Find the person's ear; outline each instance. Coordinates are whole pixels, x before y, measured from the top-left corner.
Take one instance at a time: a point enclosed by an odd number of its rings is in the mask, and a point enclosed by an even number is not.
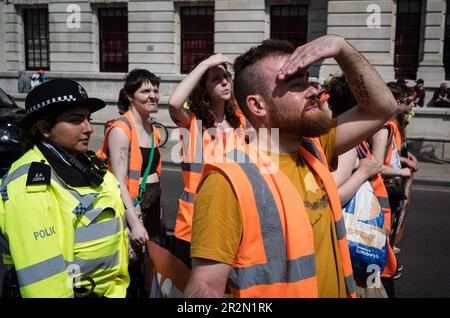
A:
[[[264,98],[259,95],[248,95],[246,99],[246,103],[249,110],[254,116],[261,118],[261,117],[265,117],[267,115],[268,111],[267,107],[268,107],[267,103]]]
[[[127,94],[125,94],[126,97],[131,104],[132,98],[133,97]]]
[[[36,127],[41,134],[46,138],[50,138],[51,130],[48,123],[44,120],[40,120],[36,123]]]

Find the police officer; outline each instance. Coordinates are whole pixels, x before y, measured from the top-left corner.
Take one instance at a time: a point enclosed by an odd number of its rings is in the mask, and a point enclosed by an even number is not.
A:
[[[0,220],[0,245],[4,262],[8,269],[5,290],[10,295],[14,294],[13,286],[17,285],[21,292],[16,295],[26,297],[125,297],[129,279],[127,268],[128,243],[124,225],[124,209],[117,180],[94,154],[88,150],[88,142],[93,131],[90,121],[91,113],[103,108],[105,104],[101,99],[89,98],[84,88],[75,81],[67,79],[54,79],[38,86],[27,95],[25,105],[27,115],[20,124],[24,130],[22,142],[25,152],[11,167],[1,183]]]

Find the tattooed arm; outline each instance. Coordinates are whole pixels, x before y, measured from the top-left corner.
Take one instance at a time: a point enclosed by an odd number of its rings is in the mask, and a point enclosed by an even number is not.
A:
[[[281,80],[294,74],[300,70],[305,69],[311,64],[324,58],[334,58],[344,73],[357,100],[359,105],[338,117],[334,153],[334,157],[342,154],[359,144],[363,139],[369,137],[383,126],[385,122],[399,111],[395,100],[383,80],[374,68],[364,57],[343,38],[335,35],[326,35],[297,48],[280,70],[277,78]]]
[[[363,139],[368,138],[384,126],[382,125],[398,112],[398,107],[393,96],[381,77],[369,62],[349,44],[345,41],[340,54],[334,58],[342,69],[348,81],[354,95],[358,102],[358,106],[351,109],[347,112],[338,117],[335,144],[335,154],[339,154],[344,152],[360,143]]]
[[[143,245],[147,239],[148,241],[148,234],[138,217],[139,212],[134,205],[126,184],[126,180],[128,172],[129,160],[129,141],[124,131],[119,127],[115,127],[109,132],[108,146],[110,157],[112,172],[119,181],[122,199],[126,208],[125,214],[127,222],[131,230],[131,240],[135,241]]]

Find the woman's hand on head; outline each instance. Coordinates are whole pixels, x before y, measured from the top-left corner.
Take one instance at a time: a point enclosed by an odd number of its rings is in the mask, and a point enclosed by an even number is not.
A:
[[[220,53],[213,55],[208,58],[202,62],[208,66],[208,68],[214,67],[223,64],[233,64],[233,61]]]

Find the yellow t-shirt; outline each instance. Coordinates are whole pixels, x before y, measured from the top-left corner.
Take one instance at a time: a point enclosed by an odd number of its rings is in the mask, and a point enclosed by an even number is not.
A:
[[[316,268],[318,284],[319,297],[346,297],[345,281],[341,263],[337,237],[332,214],[327,195],[321,180],[310,168],[303,159],[296,152],[280,154],[279,159],[280,170],[290,179],[302,198],[312,226],[316,256]],[[208,259],[231,265],[235,259],[240,243],[242,235],[242,224],[238,201],[228,180],[221,174],[217,172],[210,172],[204,180],[195,203],[194,212],[191,248],[191,257]],[[328,160],[333,156],[334,147],[335,127],[328,134],[321,136],[320,140]]]

